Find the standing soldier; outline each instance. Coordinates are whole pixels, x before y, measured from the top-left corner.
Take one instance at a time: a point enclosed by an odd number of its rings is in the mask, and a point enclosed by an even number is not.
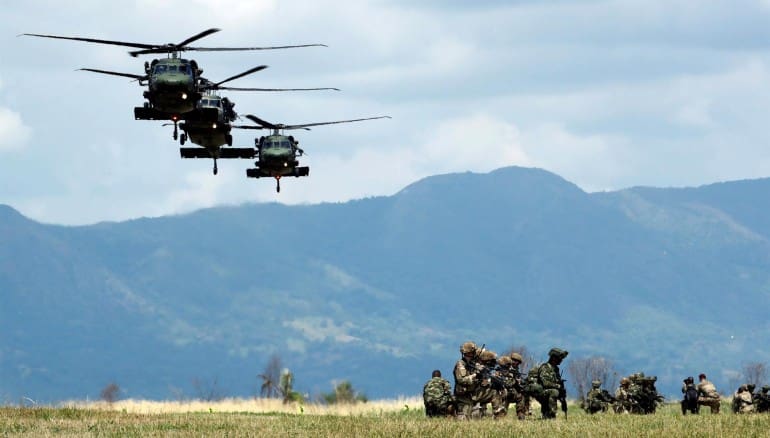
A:
[[[432,374],[432,378],[424,385],[423,394],[426,416],[430,417],[443,416],[454,415],[453,400],[451,393],[451,385],[446,379],[442,378],[440,370],[434,370]]]
[[[556,348],[552,348],[549,352],[549,361],[537,367],[536,374],[537,382],[542,386],[542,390],[536,398],[541,405],[541,411],[543,418],[550,419],[556,418],[558,406],[558,401],[562,401],[562,410],[566,412],[566,391],[559,367],[563,360],[568,355],[567,351]]]
[[[698,405],[710,407],[711,413],[717,415],[720,411],[720,407],[721,397],[714,384],[707,379],[706,375],[702,373],[699,376],[699,384],[697,385],[698,397]]]
[[[620,384],[615,394],[616,402],[614,407],[615,413],[630,413],[631,407],[631,402],[629,390],[631,381],[627,377],[623,377],[620,382]]]
[[[474,406],[474,394],[479,386],[476,371],[476,366],[475,362],[477,347],[475,343],[470,341],[462,344],[460,350],[462,358],[456,364],[453,371],[455,382],[454,394],[456,403],[456,419],[461,420],[470,419],[473,406]]]

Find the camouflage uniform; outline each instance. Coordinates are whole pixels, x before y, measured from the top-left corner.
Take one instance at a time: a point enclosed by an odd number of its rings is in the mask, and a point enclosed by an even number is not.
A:
[[[620,385],[616,391],[615,395],[616,401],[614,407],[614,411],[617,413],[629,413],[631,410],[631,400],[629,391],[630,385],[630,380],[625,377],[620,380]]]
[[[446,416],[453,410],[452,407],[454,401],[451,394],[451,386],[449,381],[441,377],[432,377],[424,386],[423,391],[423,395],[426,414],[429,417],[442,416]]]
[[[506,390],[497,377],[494,372],[497,361],[497,354],[492,351],[487,350],[481,352],[479,356],[481,367],[478,367],[481,375],[481,381],[474,394],[474,400],[478,406],[478,412],[473,412],[474,417],[483,417],[486,413],[486,405],[491,402],[493,413],[496,418],[505,416],[504,400],[506,397]]]
[[[707,380],[703,374],[698,385],[697,384],[698,398],[698,405],[707,406],[710,408],[712,414],[718,414],[720,411],[721,396],[717,391],[714,384]]]
[[[754,408],[753,401],[752,392],[748,390],[747,385],[741,385],[733,396],[732,408],[734,413],[749,413],[754,412]]]
[[[756,412],[762,413],[766,412],[770,412],[770,386],[764,385],[761,390],[761,392],[756,394],[754,399],[755,404]]]
[[[543,418],[551,419],[556,418],[558,407],[558,401],[564,393],[565,389],[561,378],[561,374],[558,366],[568,354],[568,352],[557,348],[552,348],[549,352],[549,361],[539,366],[536,371],[537,381],[542,386],[542,390],[536,398],[541,405],[541,411]]]
[[[517,418],[521,420],[525,419],[529,409],[529,396],[525,394],[522,383],[521,374],[519,367],[523,360],[522,356],[518,353],[512,352],[509,356],[505,356],[498,361],[501,372],[507,392],[505,403],[506,412],[510,403],[516,403],[516,408]]]
[[[478,392],[479,382],[475,371],[477,367],[475,363],[475,357],[477,348],[474,342],[466,342],[461,346],[460,350],[462,357],[455,365],[453,373],[455,381],[454,393],[456,404],[456,415],[459,420],[471,419],[472,410],[476,402],[474,395]]]
[[[599,412],[606,412],[610,403],[614,401],[612,396],[607,391],[600,388],[601,384],[600,380],[594,380],[592,383],[592,389],[588,392],[583,405],[584,410],[589,413],[592,414]]]

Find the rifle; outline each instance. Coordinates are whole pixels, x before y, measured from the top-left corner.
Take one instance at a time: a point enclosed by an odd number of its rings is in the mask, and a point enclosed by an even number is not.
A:
[[[559,371],[559,375],[561,383],[559,391],[559,396],[558,400],[561,405],[561,409],[565,415],[565,419],[567,419],[567,407],[566,392],[566,388],[565,383],[567,380],[562,378],[561,371]]]

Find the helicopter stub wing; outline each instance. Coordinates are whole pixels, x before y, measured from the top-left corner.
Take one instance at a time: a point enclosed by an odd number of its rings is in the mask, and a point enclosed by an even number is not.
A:
[[[219,114],[216,108],[206,107],[196,108],[196,109],[192,111],[181,115],[180,119],[190,121],[201,121],[203,122],[208,121],[215,122],[219,119]]]
[[[180,148],[180,154],[181,158],[202,158],[211,159],[216,155],[216,158],[221,159],[250,159],[255,157],[256,155],[255,149],[251,148],[220,148],[217,154],[214,154],[208,149],[201,147],[196,147],[194,148]]]

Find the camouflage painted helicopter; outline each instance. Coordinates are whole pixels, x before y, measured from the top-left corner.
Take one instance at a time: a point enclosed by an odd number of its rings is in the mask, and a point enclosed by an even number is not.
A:
[[[268,129],[273,130],[273,134],[255,139],[256,168],[247,169],[247,177],[254,178],[273,177],[276,181],[276,191],[280,193],[280,179],[285,176],[292,176],[297,177],[309,175],[309,167],[305,166],[300,167],[298,157],[304,155],[304,151],[298,147],[299,142],[292,136],[283,135],[280,131],[299,129],[310,130],[309,127],[324,125],[346,123],[386,118],[390,116],[381,116],[357,119],[300,124],[296,125],[274,124],[252,115],[244,116],[259,126],[245,125],[234,125],[233,128],[246,129]]]
[[[196,148],[180,148],[180,154],[182,158],[202,158],[214,160],[213,174],[218,174],[217,160],[221,158],[225,159],[252,158],[256,155],[253,148],[221,148],[225,145],[232,146],[232,137],[231,133],[232,123],[239,117],[233,108],[235,104],[230,99],[218,95],[215,90],[225,89],[230,90],[261,91],[286,91],[339,90],[335,88],[296,88],[292,89],[242,88],[221,87],[222,83],[232,79],[228,79],[218,83],[205,83],[201,88],[206,90],[193,113],[197,111],[216,111],[218,117],[213,121],[200,117],[190,117],[178,125],[183,132],[179,137],[180,145],[184,145],[187,140],[202,147]]]
[[[145,62],[145,75],[140,75],[104,70],[85,68],[81,70],[136,79],[141,86],[149,87],[143,94],[147,100],[142,107],[134,107],[135,119],[150,120],[171,120],[175,122],[192,116],[214,121],[217,115],[212,111],[198,111],[191,115],[206,88],[204,84],[211,83],[200,76],[203,71],[194,60],[180,58],[179,53],[186,51],[230,51],[263,50],[318,46],[325,46],[321,44],[311,44],[265,47],[190,47],[189,44],[220,30],[213,27],[177,43],[159,44],[148,44],[78,37],[71,37],[26,33],[22,35],[38,37],[80,41],[94,43],[124,46],[140,49],[128,52],[132,56],[146,54],[167,53],[166,59],[155,59],[151,62]],[[267,66],[260,66],[219,83],[249,74],[265,68]]]

